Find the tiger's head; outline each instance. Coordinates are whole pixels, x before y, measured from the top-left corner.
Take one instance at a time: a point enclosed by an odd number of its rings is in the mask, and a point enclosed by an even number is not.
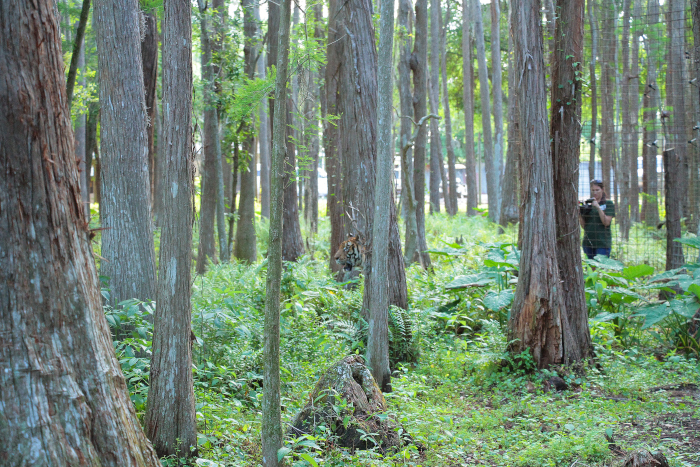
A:
[[[334,256],[336,263],[343,266],[344,270],[351,271],[355,267],[359,267],[362,265],[364,253],[364,248],[360,242],[358,235],[348,234],[347,236],[347,240],[342,243]]]

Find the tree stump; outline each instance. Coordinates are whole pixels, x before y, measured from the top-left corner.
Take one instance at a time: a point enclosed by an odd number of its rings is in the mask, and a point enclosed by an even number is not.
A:
[[[660,451],[653,454],[646,450],[641,450],[639,451],[635,451],[627,455],[623,464],[622,467],[669,467],[668,461]]]
[[[316,427],[322,425],[328,427],[337,439],[337,446],[368,450],[378,445],[383,452],[402,446],[402,441],[398,432],[398,423],[382,413],[388,409],[384,397],[361,356],[352,354],[331,366],[319,379],[307,403],[292,421],[289,433],[295,436],[314,433]]]

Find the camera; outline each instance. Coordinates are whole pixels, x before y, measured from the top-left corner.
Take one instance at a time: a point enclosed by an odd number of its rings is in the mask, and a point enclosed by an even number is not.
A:
[[[580,202],[579,205],[579,210],[581,215],[587,215],[592,211],[593,207],[592,208],[592,203],[594,200],[594,198],[590,198],[588,199]]]

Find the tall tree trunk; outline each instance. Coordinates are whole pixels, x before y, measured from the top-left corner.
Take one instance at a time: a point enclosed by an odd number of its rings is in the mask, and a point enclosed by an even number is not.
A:
[[[74,87],[78,70],[84,66],[84,35],[87,25],[90,7],[90,0],[83,0],[78,26],[76,30],[76,36],[73,47],[73,51],[67,75],[67,98],[69,109],[72,105],[74,91]],[[83,60],[83,64],[79,64],[80,60]],[[70,40],[68,33],[67,40]]]
[[[0,16],[0,165],[3,169],[0,185],[0,309],[0,404],[3,421],[0,425],[0,455],[3,465],[53,465],[160,466],[159,460],[139,425],[112,343],[101,301],[100,286],[88,237],[87,219],[82,206],[69,109],[67,104],[60,36],[54,1],[4,2]],[[105,15],[103,5],[96,5],[96,17]],[[124,4],[116,4],[115,11],[125,10]],[[136,2],[128,6],[136,11]],[[131,17],[125,14],[119,20]]]
[[[581,255],[578,201],[578,172],[580,156],[582,86],[583,82],[580,73],[583,54],[584,20],[585,0],[557,0],[558,17],[555,38],[555,52],[552,71],[551,145],[553,160],[553,187],[557,194],[555,203],[556,231],[556,249],[560,283],[570,332],[564,334],[563,357],[565,362],[579,362],[588,358],[592,351],[591,338],[588,323],[588,310],[585,298],[583,271],[581,267]],[[562,325],[566,328],[566,324],[562,318]]]
[[[498,202],[500,194],[500,161],[495,160],[493,149],[492,132],[491,128],[489,86],[488,73],[485,50],[484,33],[481,4],[479,0],[473,0],[473,14],[475,22],[475,33],[477,49],[477,56],[479,67],[479,78],[480,86],[482,127],[484,139],[484,158],[487,181],[487,187],[489,219],[496,223],[499,219],[499,213],[498,211],[500,207]]]
[[[607,190],[611,190],[609,196],[613,196],[613,186],[611,182],[611,169],[613,156],[615,149],[614,112],[615,108],[614,95],[615,64],[614,60],[617,42],[615,31],[615,11],[612,4],[604,2],[598,5],[602,8],[602,43],[604,51],[601,55],[601,137],[599,142],[602,173],[600,178]]]
[[[400,105],[400,131],[401,165],[402,169],[401,178],[401,198],[402,214],[405,224],[404,258],[407,265],[411,263],[417,244],[417,226],[415,220],[415,197],[413,191],[412,175],[413,171],[413,157],[412,144],[403,152],[403,147],[408,143],[412,133],[411,120],[413,114],[412,105],[412,95],[410,81],[410,68],[412,35],[411,0],[400,0],[398,8],[398,51],[399,55],[398,68],[398,82]],[[410,190],[412,199],[407,198]]]
[[[596,179],[595,158],[595,154],[598,143],[596,138],[597,132],[598,109],[597,98],[598,96],[596,70],[596,61],[598,53],[598,24],[595,14],[595,8],[596,0],[588,0],[588,14],[591,36],[591,58],[589,64],[590,92],[591,92],[591,122],[590,141],[589,175],[590,179]]]
[[[471,9],[470,2],[474,0],[463,0],[462,5],[462,32],[463,80],[463,113],[465,121],[465,145],[467,196],[467,215],[472,216],[477,214],[476,208],[478,207],[478,191],[476,175],[476,164],[474,150],[474,106],[473,83],[472,52],[472,47],[470,37],[471,28],[469,19],[471,16]]]
[[[86,163],[87,154],[86,145],[86,114],[82,112],[76,117],[75,130],[75,141],[76,159],[79,164],[80,183],[82,198],[82,205],[86,213],[86,217],[89,222],[90,216],[89,193],[89,169]],[[82,70],[81,74],[80,85],[84,88],[86,84],[85,73],[85,47],[80,47],[78,63],[78,68]]]
[[[284,184],[283,166],[285,157],[287,130],[286,126],[287,114],[287,89],[289,52],[291,0],[281,0],[278,6],[270,2],[268,16],[272,23],[277,36],[274,47],[270,47],[268,56],[277,66],[273,118],[273,144],[271,158],[270,226],[268,252],[268,272],[266,282],[265,316],[264,321],[262,431],[262,443],[263,467],[276,467],[281,464],[277,459],[277,452],[282,446],[283,435],[281,418],[280,381],[280,291],[282,268],[282,257]]]
[[[647,226],[655,226],[659,223],[657,157],[658,148],[656,128],[657,122],[657,112],[659,108],[659,88],[656,73],[656,58],[648,39],[645,43],[647,58],[647,85],[643,96],[644,112],[643,152],[644,190],[645,195],[642,199],[643,218]],[[648,18],[652,24],[658,21],[659,13],[658,0],[650,0],[648,7]]]
[[[453,143],[451,115],[450,111],[448,89],[448,82],[446,68],[446,53],[447,29],[452,18],[451,3],[447,2],[444,25],[441,29],[442,38],[441,43],[441,63],[443,94],[443,107],[445,122],[446,151],[448,156],[448,167],[449,189],[443,188],[443,193],[448,193],[450,210],[447,213],[453,216],[457,213],[458,209],[457,191],[456,160]]]
[[[243,142],[243,155],[245,159],[244,168],[240,171],[241,183],[241,193],[238,212],[238,218],[234,256],[241,261],[252,263],[256,261],[257,257],[255,221],[255,189],[256,167],[254,153],[254,126],[249,123]],[[251,80],[255,78],[257,48],[255,44],[258,35],[254,9],[253,0],[243,0],[242,5],[244,17],[244,72],[246,77]]]
[[[158,39],[157,20],[154,12],[143,14],[144,21],[142,35],[143,39],[141,43],[141,55],[144,79],[146,114],[148,119],[147,129],[148,145],[149,192],[151,199],[151,205],[155,206],[155,148],[154,143],[155,115],[155,107],[157,80],[158,58]]]
[[[518,85],[515,73],[515,65],[511,56],[513,49],[512,36],[509,34],[508,91],[508,143],[506,155],[506,162],[502,187],[502,195],[499,224],[504,227],[510,223],[517,223],[519,219],[519,198],[518,194],[519,166],[521,147],[521,137],[519,128]],[[509,30],[512,20],[509,9]]]
[[[632,144],[629,148],[630,152],[629,158],[630,184],[630,190],[629,194],[630,202],[630,222],[640,222],[638,162],[639,148],[639,97],[640,93],[639,46],[640,38],[642,34],[638,23],[641,19],[641,0],[633,0],[633,9],[632,20],[635,26],[631,33],[632,37],[630,64],[630,75],[627,80],[630,111],[630,121],[632,140]]]
[[[632,122],[630,110],[630,104],[631,94],[629,89],[630,71],[629,55],[631,4],[631,0],[623,0],[623,30],[621,48],[623,65],[621,102],[622,124],[621,130],[622,148],[618,173],[621,198],[616,214],[619,223],[620,233],[623,240],[628,240],[630,228],[631,180],[630,168],[632,155],[633,136]]]
[[[163,156],[162,173],[164,185],[170,188],[163,200],[163,206],[156,308],[154,318],[153,351],[149,381],[150,385],[146,418],[147,433],[160,456],[176,455],[180,457],[189,457],[196,454],[197,432],[193,386],[191,342],[191,296],[193,160],[192,123],[192,58],[191,3],[186,0],[169,1],[164,4],[163,35]]]
[[[270,160],[271,138],[268,112],[267,108],[268,104],[266,99],[260,104],[259,115],[260,125],[259,132],[260,158],[260,191],[261,217],[269,219],[270,215]],[[266,74],[265,69],[265,63],[267,58],[262,52],[257,64],[258,70],[258,78],[265,79]],[[259,14],[256,18],[259,22]]]
[[[374,217],[374,223],[372,231],[372,247],[373,269],[369,282],[369,294],[371,298],[369,305],[369,332],[367,352],[367,360],[374,378],[383,392],[391,392],[391,374],[389,364],[388,310],[389,305],[388,274],[390,219],[390,206],[394,204],[391,194],[392,188],[394,149],[392,135],[392,101],[393,97],[392,80],[392,57],[394,26],[394,0],[381,0],[378,66],[377,143],[377,166],[375,190],[375,204],[377,208]]]
[[[97,122],[99,118],[99,103],[94,102],[89,105],[86,129],[86,160],[85,165],[86,169],[85,173],[87,178],[86,189],[88,193],[88,202],[90,199],[89,192],[92,187],[92,190],[95,202],[97,202],[98,187],[97,178],[97,169],[95,169],[95,179],[91,179],[91,173],[94,162],[96,162],[95,155],[98,150],[97,139]],[[90,204],[87,205],[86,214],[89,220],[91,215]]]
[[[509,340],[513,341],[511,351],[518,353],[529,348],[536,364],[540,368],[563,362],[569,330],[565,303],[561,288],[556,249],[556,241],[552,165],[549,130],[547,126],[547,102],[545,78],[544,48],[539,0],[513,0],[512,5],[514,17],[519,19],[511,24],[515,52],[516,74],[521,77],[521,87],[529,92],[519,94],[521,130],[529,136],[523,139],[522,154],[522,169],[526,176],[523,180],[523,210],[525,214],[522,230],[522,249],[519,277],[509,323]]]
[[[199,238],[198,253],[196,265],[196,273],[203,274],[206,270],[209,261],[217,262],[216,253],[214,228],[216,216],[218,183],[217,168],[217,154],[221,154],[218,127],[218,114],[215,99],[214,67],[212,55],[213,40],[210,29],[209,20],[213,15],[207,14],[207,8],[205,0],[199,0],[200,18],[201,50],[202,77],[204,82],[203,146],[202,151],[203,156],[201,184]]]
[[[215,11],[213,16],[214,21],[213,30],[213,37],[209,35],[208,39],[212,53],[211,80],[216,97],[212,99],[212,105],[216,105],[217,109],[215,116],[216,126],[216,141],[215,146],[216,150],[214,164],[216,176],[216,217],[220,259],[224,262],[228,262],[230,258],[229,244],[227,240],[225,207],[226,199],[225,191],[223,155],[221,147],[220,120],[225,111],[219,101],[221,90],[216,78],[220,72],[220,65],[215,59],[221,54],[223,44],[224,24],[227,17],[227,10],[224,5],[224,0],[213,0],[212,5]]]
[[[498,204],[497,216],[493,218],[496,222],[500,221],[501,215],[500,216],[501,197],[505,194],[502,189],[502,173],[504,142],[503,125],[502,68],[500,34],[500,7],[499,0],[493,0],[491,3],[491,39],[492,87],[493,101],[494,135],[493,146],[494,168],[499,181],[497,193],[499,197],[496,201]]]
[[[415,23],[414,46],[411,61],[411,68],[413,75],[413,108],[414,120],[417,121],[428,115],[426,98],[427,94],[427,74],[428,70],[427,57],[428,22],[428,0],[415,0]],[[413,175],[416,205],[417,243],[417,259],[425,269],[430,268],[431,264],[427,244],[425,229],[425,163],[427,128],[420,127],[413,148]]]
[[[441,33],[439,24],[441,13],[440,0],[431,0],[430,11],[431,16],[430,23],[430,68],[429,91],[430,113],[439,115],[440,59],[440,53]],[[438,119],[430,119],[430,185],[429,189],[430,197],[430,212],[440,212],[440,186],[442,179],[441,174],[444,169],[441,164],[442,154],[442,149]],[[448,212],[449,197],[445,195],[445,205]],[[447,194],[448,188],[447,184],[443,183],[443,193]]]
[[[366,281],[371,284],[373,248],[371,235],[376,207],[375,200],[377,113],[377,53],[371,11],[370,0],[350,0],[338,14],[336,28],[347,33],[342,42],[338,108],[339,115],[340,150],[343,155],[343,198],[348,214],[345,226],[347,231],[356,231],[365,243],[365,259],[363,266]],[[407,308],[407,293],[403,258],[394,202],[391,197],[390,208],[388,283],[389,282],[389,303],[403,308]],[[370,289],[366,286],[363,304],[363,314],[367,313],[371,299]]]
[[[685,77],[685,45],[684,41],[685,27],[685,0],[669,0],[668,7],[670,37],[667,76],[671,74],[670,79],[671,86],[666,88],[667,98],[672,107],[670,119],[665,120],[670,136],[670,145],[675,150],[674,157],[678,158],[681,169],[674,182],[680,184],[677,188],[671,187],[672,192],[678,188],[681,201],[681,217],[690,217],[691,209],[689,205],[688,186],[688,145],[686,115],[686,109],[684,88],[686,83]]]
[[[336,122],[328,122],[324,123],[324,148],[326,163],[328,190],[327,207],[331,225],[331,251],[335,251],[346,238],[346,234],[343,222],[345,216],[343,209],[342,186],[343,182],[339,148],[339,134]],[[341,57],[342,46],[341,39],[346,32],[338,29],[336,18],[339,6],[337,0],[329,0],[329,7],[327,49],[327,60],[325,72],[325,88],[327,112],[328,116],[339,116],[338,106]],[[332,255],[330,255],[330,270],[335,273],[341,270],[342,266],[336,263]]]
[[[691,88],[692,92],[691,97],[695,107],[698,111],[696,111],[693,137],[697,138],[695,146],[695,164],[693,172],[693,177],[691,189],[695,194],[695,220],[697,224],[696,228],[697,235],[700,236],[700,207],[697,206],[700,204],[700,152],[698,148],[700,137],[700,120],[700,95],[700,84],[697,83],[700,81],[700,3],[696,0],[691,0],[691,9],[693,29],[693,41],[694,45],[693,52],[693,66],[691,69],[691,80],[694,79],[698,80],[693,82],[699,85]],[[699,251],[698,262],[700,262],[700,253]]]
[[[149,300],[155,298],[155,262],[148,172],[142,169],[147,166],[148,146],[143,78],[140,56],[139,8],[136,0],[105,1],[97,0],[94,7],[93,19],[97,42],[100,101],[103,105],[100,132],[101,143],[102,221],[102,255],[106,261],[101,261],[101,274],[109,278],[110,303],[115,304],[127,299]]]

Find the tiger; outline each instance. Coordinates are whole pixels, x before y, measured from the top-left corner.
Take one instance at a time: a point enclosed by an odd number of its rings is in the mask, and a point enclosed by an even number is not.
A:
[[[352,271],[353,268],[358,268],[362,266],[364,257],[364,247],[361,243],[358,235],[348,234],[347,236],[347,240],[342,243],[341,244],[334,257],[337,264],[342,265],[345,271]]]

